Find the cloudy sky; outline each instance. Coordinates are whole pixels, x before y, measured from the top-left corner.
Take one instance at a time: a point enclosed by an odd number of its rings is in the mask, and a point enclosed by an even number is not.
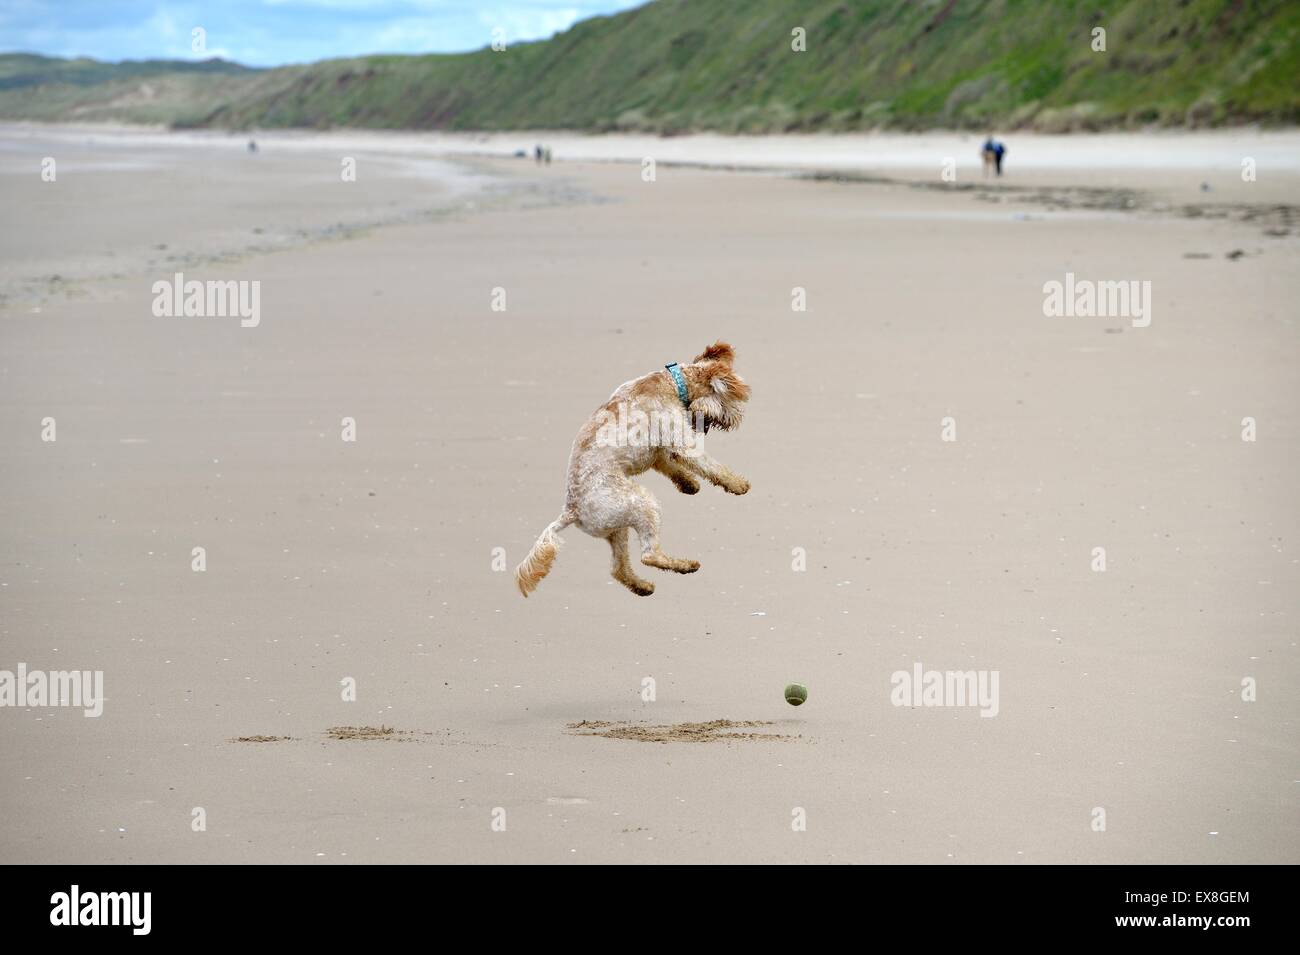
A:
[[[591,16],[616,12],[640,5],[646,0],[251,0],[213,0],[199,3],[182,0],[0,0],[0,52],[33,52],[56,56],[88,56],[105,60],[194,57],[190,37],[195,26],[205,30],[207,56],[220,56],[251,65],[267,66],[370,53],[456,52],[481,48],[491,43],[494,29],[501,29],[507,42],[545,38]]]

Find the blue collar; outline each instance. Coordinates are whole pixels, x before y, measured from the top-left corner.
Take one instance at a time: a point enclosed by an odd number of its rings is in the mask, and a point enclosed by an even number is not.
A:
[[[679,398],[685,407],[689,407],[690,403],[687,384],[683,373],[677,362],[666,364],[666,369],[674,380]]]

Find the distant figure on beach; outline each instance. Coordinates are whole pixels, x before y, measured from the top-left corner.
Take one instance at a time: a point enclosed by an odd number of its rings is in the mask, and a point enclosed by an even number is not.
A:
[[[534,152],[535,160],[536,164],[540,165],[543,161],[543,148],[540,144],[536,144]]]
[[[552,151],[549,146],[544,149],[544,158],[545,164],[549,166],[552,161]]]
[[[250,139],[248,143],[248,151],[251,153],[257,153],[258,148],[254,140]]]
[[[997,176],[1002,176],[1002,161],[1007,148],[999,141],[995,140],[991,132],[982,148],[983,168],[984,176],[987,177],[992,170]]]

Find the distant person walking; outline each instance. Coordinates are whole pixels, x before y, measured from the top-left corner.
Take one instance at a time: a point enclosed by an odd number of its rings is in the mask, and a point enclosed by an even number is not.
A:
[[[534,155],[536,164],[541,165],[543,161],[543,148],[540,144],[535,145]]]
[[[990,133],[982,148],[983,168],[984,175],[986,179],[990,172],[994,172],[996,176],[1001,177],[1003,158],[1007,150],[1003,143],[994,139]]]

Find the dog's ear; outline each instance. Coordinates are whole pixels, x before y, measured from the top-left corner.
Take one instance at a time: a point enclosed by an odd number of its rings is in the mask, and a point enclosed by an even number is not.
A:
[[[732,401],[744,402],[750,398],[750,389],[747,383],[731,370],[730,365],[724,365],[710,375],[709,384],[713,392]]]
[[[717,361],[729,366],[733,363],[735,355],[734,350],[730,344],[718,341],[708,347],[693,360],[697,363],[707,361]]]
[[[734,372],[730,365],[719,362],[706,362],[699,367],[696,380],[702,382],[711,396],[733,402],[744,402],[750,398],[750,389],[747,383]]]

